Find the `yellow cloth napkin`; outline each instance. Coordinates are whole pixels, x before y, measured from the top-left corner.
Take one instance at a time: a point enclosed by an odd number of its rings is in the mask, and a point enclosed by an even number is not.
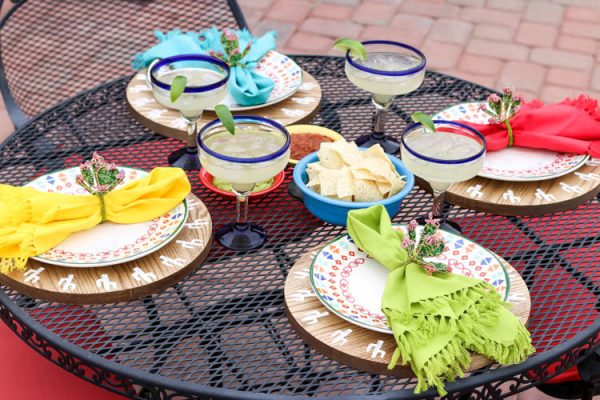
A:
[[[95,195],[73,195],[43,192],[27,187],[17,187],[0,184],[0,272],[7,272],[16,269],[24,269],[28,258],[46,252],[67,238],[72,233],[89,229],[102,222],[100,199]],[[130,182],[104,195],[106,210],[106,220],[116,223],[138,223],[159,217],[172,209],[185,199],[191,188],[185,172],[178,168],[155,168],[147,176]]]

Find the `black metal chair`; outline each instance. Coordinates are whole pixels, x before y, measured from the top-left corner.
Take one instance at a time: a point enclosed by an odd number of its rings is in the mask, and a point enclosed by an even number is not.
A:
[[[16,128],[23,126],[29,119],[51,106],[78,93],[119,77],[132,73],[131,62],[134,55],[157,42],[152,33],[155,30],[165,31],[176,29],[195,31],[215,25],[220,28],[231,27],[247,28],[246,21],[236,0],[66,0],[58,1],[36,0],[12,0],[14,4],[0,22],[0,91],[4,99],[9,114]]]

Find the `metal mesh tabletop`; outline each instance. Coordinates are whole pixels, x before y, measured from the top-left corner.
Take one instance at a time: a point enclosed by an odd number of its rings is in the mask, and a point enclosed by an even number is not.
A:
[[[343,229],[322,223],[310,215],[299,201],[289,196],[284,184],[276,192],[251,201],[250,220],[264,226],[269,234],[267,246],[254,252],[236,253],[214,244],[208,258],[197,270],[174,287],[138,301],[106,305],[72,306],[31,299],[5,287],[0,295],[0,316],[30,345],[61,366],[104,387],[139,398],[277,398],[289,396],[316,397],[367,395],[383,398],[413,398],[414,380],[372,375],[341,365],[314,351],[299,338],[284,315],[283,288],[286,275],[296,259],[311,248],[341,233]],[[505,393],[521,391],[568,368],[599,345],[600,314],[600,211],[598,197],[572,211],[536,218],[500,217],[449,206],[448,215],[462,226],[465,235],[504,257],[522,274],[532,295],[532,308],[529,326],[538,353],[522,365],[502,368],[492,365],[447,386],[451,399],[478,386],[471,396],[484,399],[500,395],[496,388],[507,381]],[[21,185],[39,175],[60,168],[76,166],[96,150],[117,164],[147,169],[165,164],[167,155],[182,144],[148,131],[130,116],[124,99],[127,77],[78,96],[53,108],[13,135],[0,150],[0,182]],[[370,130],[374,108],[368,96],[353,86],[344,76],[342,58],[295,57],[301,66],[319,80],[324,92],[323,106],[315,122],[341,132],[348,140]],[[430,72],[420,90],[396,100],[386,130],[397,136],[413,111],[433,112],[459,102],[483,99],[489,90],[448,76]],[[197,174],[189,173],[194,193],[206,203],[217,228],[234,217],[234,201],[217,196],[200,185]],[[431,197],[417,187],[406,199],[395,221],[405,222],[428,211]],[[548,366],[560,359],[553,370]]]

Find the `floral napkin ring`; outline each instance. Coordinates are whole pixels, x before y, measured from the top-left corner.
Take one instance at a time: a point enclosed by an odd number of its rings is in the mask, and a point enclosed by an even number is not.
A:
[[[432,213],[429,213],[429,218],[425,221],[426,223],[421,233],[418,244],[416,240],[416,229],[418,225],[417,220],[412,220],[407,226],[408,236],[405,236],[402,242],[402,247],[407,250],[409,257],[408,263],[416,263],[426,270],[430,276],[435,272],[452,272],[452,268],[446,264],[425,260],[424,257],[433,257],[439,255],[444,251],[445,247],[444,239],[442,233],[438,231],[440,223],[440,219],[434,219]]]
[[[245,64],[241,62],[249,52],[251,48],[252,42],[249,42],[243,52],[239,47],[239,38],[235,31],[231,29],[227,29],[221,34],[220,41],[224,49],[224,53],[212,50],[208,51],[211,56],[218,58],[226,62],[231,67],[240,66],[245,67]]]
[[[89,193],[98,197],[100,201],[101,213],[101,223],[106,222],[106,209],[104,195],[112,190],[124,180],[125,174],[122,170],[118,170],[115,164],[106,162],[105,159],[96,152],[94,152],[91,161],[87,161],[79,166],[80,170],[80,174],[76,178],[76,182]]]
[[[523,99],[520,95],[514,95],[514,87],[505,87],[501,97],[495,93],[490,95],[487,99],[487,104],[480,104],[479,109],[490,116],[489,123],[494,124],[504,123],[508,132],[508,145],[509,147],[513,146],[514,140],[512,128],[510,123],[510,119],[519,112]]]

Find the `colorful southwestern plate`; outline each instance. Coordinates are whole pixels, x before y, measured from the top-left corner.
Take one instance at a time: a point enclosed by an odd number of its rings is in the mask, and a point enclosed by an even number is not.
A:
[[[266,103],[249,106],[243,106],[239,104],[228,94],[222,103],[228,106],[231,111],[242,111],[255,109],[265,107],[277,103],[286,99],[295,93],[301,86],[303,79],[301,68],[289,57],[281,53],[274,51],[269,51],[260,61],[255,71],[273,80],[274,84],[274,88],[269,97]]]
[[[587,155],[568,154],[539,149],[511,147],[499,151],[487,152],[484,161],[483,167],[478,175],[485,178],[507,181],[537,181],[556,178],[574,171],[585,164],[588,159]],[[489,117],[482,111],[478,110],[479,102],[472,102],[459,104],[448,108],[434,115],[432,119],[461,120],[476,123],[487,123]]]
[[[335,239],[320,250],[314,259],[310,269],[311,286],[319,299],[331,312],[352,323],[373,331],[392,334],[387,324],[385,315],[381,312],[381,299],[389,270],[358,249],[348,234]],[[448,264],[453,268],[453,272],[469,277],[480,279],[493,285],[504,300],[508,299],[510,284],[508,273],[495,255],[479,245],[459,235],[441,230],[447,247],[441,255],[430,259]],[[406,231],[402,225],[395,228]]]
[[[75,233],[57,246],[45,253],[32,258],[44,263],[68,267],[96,267],[114,265],[134,260],[143,257],[161,248],[174,238],[182,230],[189,211],[185,200],[171,211],[159,217],[147,222],[135,224],[118,224],[107,222],[99,225],[87,231]],[[42,191],[84,195],[89,194],[75,182],[75,178],[79,173],[79,168],[75,167],[50,173],[39,177],[26,185]],[[125,172],[124,183],[144,176],[148,173],[141,170],[123,167],[118,167]]]

